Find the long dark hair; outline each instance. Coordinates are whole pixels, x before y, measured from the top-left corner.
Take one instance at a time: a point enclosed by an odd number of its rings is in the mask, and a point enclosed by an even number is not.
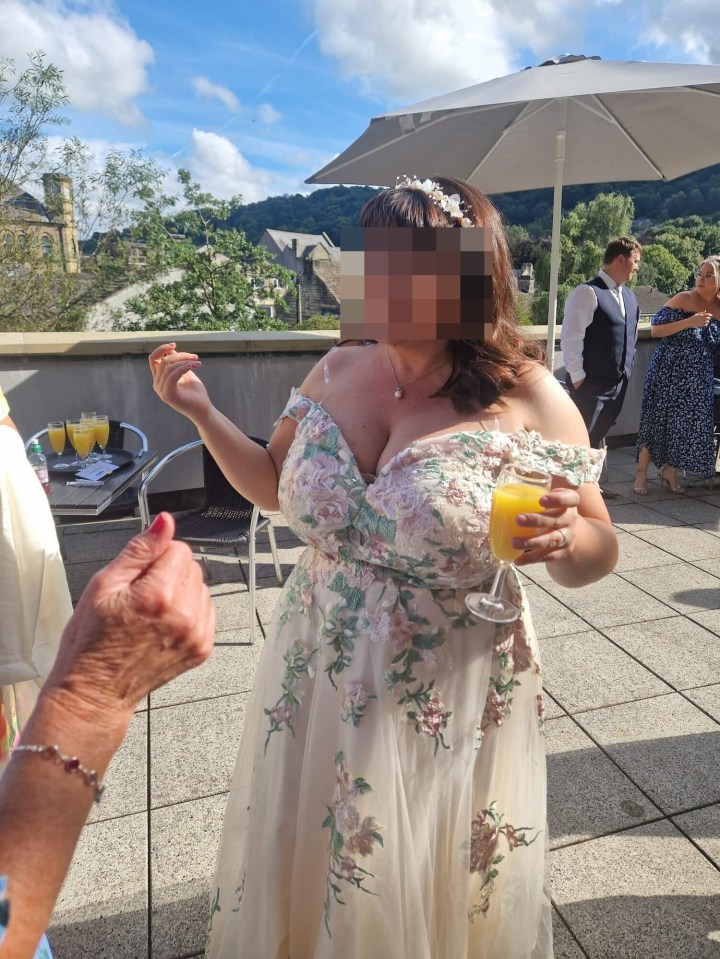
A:
[[[475,412],[500,401],[504,395],[516,386],[521,373],[531,361],[543,362],[544,351],[541,345],[522,336],[514,319],[515,284],[511,259],[500,214],[490,200],[480,190],[459,179],[435,176],[434,180],[448,196],[458,194],[462,202],[464,214],[478,227],[486,228],[491,238],[493,297],[493,340],[463,339],[451,340],[449,347],[452,368],[448,379],[433,396],[449,397],[458,413]],[[361,213],[360,222],[361,227],[439,227],[460,228],[423,190],[406,187],[386,189],[366,204]]]

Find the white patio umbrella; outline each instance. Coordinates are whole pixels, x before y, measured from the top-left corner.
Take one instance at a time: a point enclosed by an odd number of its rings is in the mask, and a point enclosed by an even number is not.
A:
[[[548,363],[553,368],[561,212],[563,185],[632,180],[668,180],[720,162],[720,65],[668,64],[641,61],[627,62],[568,56],[403,108],[372,119],[366,131],[338,157],[308,179],[308,183],[392,184],[402,172],[424,178],[435,173],[458,176],[490,194],[554,186],[554,196],[548,322]]]

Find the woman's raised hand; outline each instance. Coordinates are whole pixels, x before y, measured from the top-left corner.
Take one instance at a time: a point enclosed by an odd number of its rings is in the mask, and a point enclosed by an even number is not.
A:
[[[696,328],[704,328],[708,326],[710,321],[713,317],[713,315],[707,311],[702,311],[695,314],[689,318],[689,326]]]
[[[544,509],[544,513],[522,514],[516,519],[519,526],[530,526],[537,530],[535,535],[527,539],[514,540],[512,545],[516,548],[523,547],[525,551],[515,562],[516,567],[538,562],[559,560],[565,558],[572,550],[575,540],[580,498],[576,489],[554,488],[542,497],[540,502]]]
[[[177,352],[175,343],[167,343],[155,349],[149,356],[149,364],[153,379],[153,388],[163,401],[176,410],[194,420],[204,415],[209,411],[211,404],[205,387],[194,371],[202,365],[196,354],[185,352]]]

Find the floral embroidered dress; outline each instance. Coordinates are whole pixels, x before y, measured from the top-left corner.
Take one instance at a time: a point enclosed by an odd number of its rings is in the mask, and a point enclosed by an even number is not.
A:
[[[637,450],[647,446],[652,462],[659,468],[668,465],[684,471],[710,476],[715,473],[715,453],[713,439],[713,367],[716,349],[720,343],[720,324],[713,318],[706,328],[689,328],[661,339],[652,356],[644,383],[640,422],[637,440]],[[651,319],[654,326],[674,322],[692,316],[691,312],[665,306]]]
[[[308,545],[283,590],[261,658],[227,808],[210,917],[207,955],[213,959],[461,959],[551,959],[550,907],[543,891],[546,828],[542,690],[536,640],[516,576],[509,587],[523,606],[522,619],[503,628],[479,621],[467,612],[463,598],[494,572],[486,540],[492,491],[502,463],[508,459],[566,477],[573,484],[598,480],[602,452],[543,441],[537,433],[457,432],[417,441],[389,461],[370,485],[365,481],[339,428],[321,405],[295,392],[283,414],[299,422],[280,479],[280,504],[289,525]]]

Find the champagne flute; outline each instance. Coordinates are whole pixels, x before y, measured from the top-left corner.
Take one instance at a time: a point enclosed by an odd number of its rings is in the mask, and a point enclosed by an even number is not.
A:
[[[77,417],[72,419],[66,419],[65,423],[67,432],[67,435],[71,445],[75,451],[76,455],[75,459],[69,466],[75,467],[80,466],[81,462],[75,442],[74,436],[76,428],[79,428],[81,421]]]
[[[110,455],[105,453],[105,449],[109,439],[109,419],[107,415],[101,414],[95,415],[95,427],[94,425],[95,440],[101,451],[99,459],[104,461],[111,459]]]
[[[516,605],[502,596],[506,574],[513,561],[524,551],[511,545],[515,537],[530,538],[538,533],[536,529],[517,525],[517,516],[522,513],[540,513],[544,511],[539,500],[550,488],[551,476],[542,472],[526,470],[513,464],[507,464],[501,469],[493,495],[490,516],[489,541],[492,554],[498,565],[491,589],[489,593],[472,592],[466,596],[466,606],[477,617],[496,623],[509,623],[517,619],[521,611]]]
[[[81,423],[86,423],[90,428],[94,435],[96,415],[95,411],[85,411],[87,412],[82,412],[80,417]],[[91,452],[95,444],[93,439],[90,453],[88,458],[90,462],[94,461],[97,457]]]
[[[69,464],[60,462],[60,458],[65,448],[66,436],[65,425],[64,421],[52,421],[48,423],[48,439],[51,446],[58,458],[58,462],[54,465],[53,469],[65,469],[69,468]]]
[[[95,443],[95,439],[94,426],[88,421],[84,421],[73,429],[74,445],[77,453],[82,459],[83,467],[89,462],[89,455]]]

